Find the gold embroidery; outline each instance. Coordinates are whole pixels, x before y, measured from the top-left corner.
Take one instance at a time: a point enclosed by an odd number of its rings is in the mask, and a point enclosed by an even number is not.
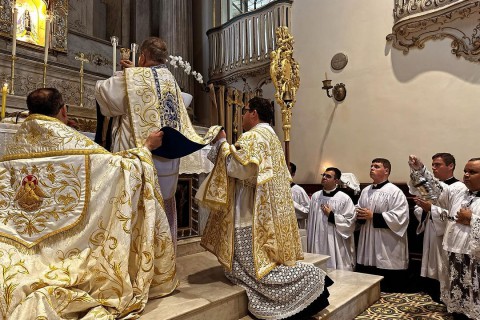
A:
[[[253,252],[256,275],[259,279],[263,277],[279,264],[290,265],[303,258],[298,230],[289,184],[290,177],[285,162],[282,147],[277,137],[266,128],[257,127],[243,134],[234,146],[225,149],[226,144],[222,145],[218,155],[215,167],[206,183],[203,203],[212,209],[202,240],[202,245],[208,250],[214,253],[222,264],[227,268],[231,268],[231,259],[233,255],[233,238],[234,192],[232,187],[226,188],[226,185],[233,185],[235,180],[227,176],[226,165],[226,159],[229,154],[243,165],[251,163],[258,165],[258,173],[255,192],[253,223]],[[219,189],[227,190],[226,195]]]
[[[0,274],[0,278],[2,285],[0,285],[0,312],[2,316],[2,319],[7,319],[9,309],[11,304],[14,297],[13,293],[16,288],[19,284],[18,278],[28,274],[29,274],[29,271],[25,265],[25,261],[20,259],[18,253],[15,249],[11,249],[7,251],[0,249],[0,264],[2,271]]]

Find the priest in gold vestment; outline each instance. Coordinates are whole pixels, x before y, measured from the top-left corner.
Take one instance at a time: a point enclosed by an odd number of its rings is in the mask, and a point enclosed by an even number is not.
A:
[[[152,130],[168,127],[178,131],[189,141],[197,145],[208,145],[220,130],[221,126],[212,126],[202,138],[195,131],[190,120],[181,95],[181,91],[174,77],[166,67],[167,50],[165,42],[159,38],[153,37],[145,40],[140,47],[138,63],[139,67],[133,67],[133,63],[128,60],[121,60],[121,64],[126,70],[117,73],[109,79],[98,81],[96,85],[95,94],[101,113],[105,116],[114,118],[112,129],[112,152],[125,150],[143,145],[148,133]],[[176,243],[176,225],[175,194],[179,171],[179,155],[168,158],[154,155],[154,163],[157,170],[161,192],[163,196],[173,238]],[[175,145],[180,152],[189,149],[183,144],[176,140]]]
[[[58,90],[50,88],[34,90],[26,100],[31,114],[20,127],[7,147],[5,156],[0,160],[0,272],[0,319],[92,319],[137,318],[150,298],[161,297],[172,292],[178,284],[173,244],[161,197],[157,190],[157,180],[150,151],[162,144],[162,133],[154,132],[147,136],[144,146],[115,154],[111,154],[88,138],[67,126],[67,109]]]
[[[210,157],[216,165],[197,193],[197,199],[211,211],[201,243],[205,248],[215,254],[225,269],[226,276],[234,283],[245,288],[249,299],[249,311],[256,317],[262,319],[282,319],[290,317],[304,319],[328,305],[328,291],[326,287],[333,284],[324,271],[311,264],[297,262],[303,258],[298,228],[290,187],[291,177],[287,168],[281,144],[269,123],[274,115],[269,100],[257,97],[250,100],[248,105],[243,109],[243,127],[246,131],[233,146],[225,142],[225,132],[221,131],[215,140]]]

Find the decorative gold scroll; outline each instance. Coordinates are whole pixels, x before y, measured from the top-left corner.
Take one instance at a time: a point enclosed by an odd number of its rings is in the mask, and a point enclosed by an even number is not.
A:
[[[299,87],[300,82],[299,73],[299,66],[293,57],[293,46],[294,40],[287,27],[281,26],[276,29],[277,45],[277,49],[270,53],[271,62],[270,67],[270,75],[276,91],[275,94],[275,98],[277,102],[281,107],[284,136],[284,141],[290,141],[291,115],[291,109],[296,101],[296,93]]]

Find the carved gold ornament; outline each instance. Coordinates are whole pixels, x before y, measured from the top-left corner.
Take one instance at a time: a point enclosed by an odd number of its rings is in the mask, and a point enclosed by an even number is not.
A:
[[[285,141],[290,141],[290,129],[291,109],[296,101],[296,93],[299,87],[300,82],[299,71],[299,66],[293,57],[293,46],[294,40],[287,27],[279,27],[276,29],[277,45],[277,49],[270,54],[271,61],[270,68],[270,74],[275,90],[275,98],[277,102],[281,107],[282,113],[282,118]]]

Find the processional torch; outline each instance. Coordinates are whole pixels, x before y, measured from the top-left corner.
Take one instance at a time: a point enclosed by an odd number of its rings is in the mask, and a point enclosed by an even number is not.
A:
[[[292,109],[296,101],[296,93],[300,84],[299,71],[299,66],[293,57],[293,48],[294,40],[287,27],[281,26],[276,29],[276,42],[277,48],[270,53],[271,62],[270,67],[270,74],[275,90],[275,98],[277,102],[281,107],[282,121],[282,128],[284,132],[285,150],[285,159],[288,167],[290,164],[289,149]]]

